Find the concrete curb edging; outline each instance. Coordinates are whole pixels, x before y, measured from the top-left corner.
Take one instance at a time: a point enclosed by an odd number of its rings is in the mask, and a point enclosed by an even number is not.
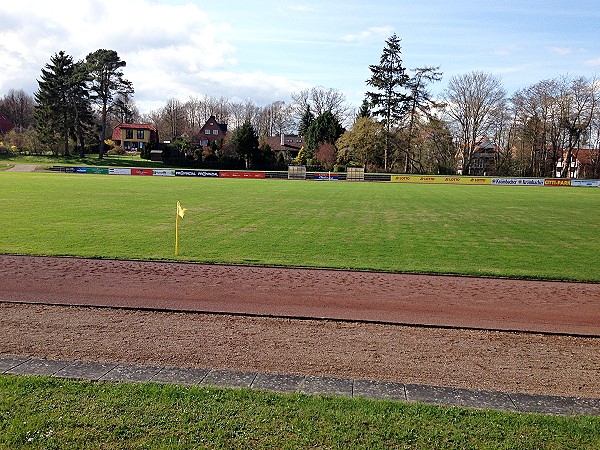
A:
[[[422,385],[372,380],[262,373],[146,365],[50,360],[14,357],[0,357],[0,374],[31,376],[43,376],[97,382],[152,382],[192,386],[197,385],[230,388],[248,388],[272,392],[297,393],[312,395],[330,395],[359,398],[383,399],[447,406],[557,415],[587,415],[600,416],[600,398],[589,398],[550,396],[521,393],[508,393],[493,391],[478,391],[458,388]]]

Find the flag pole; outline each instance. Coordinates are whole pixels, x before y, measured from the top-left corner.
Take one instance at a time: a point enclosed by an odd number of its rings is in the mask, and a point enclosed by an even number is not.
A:
[[[178,232],[179,218],[179,214],[176,214],[176,223],[175,244],[175,256],[178,256]]]
[[[188,209],[181,207],[179,200],[177,203],[176,218],[176,232],[175,241],[176,239],[175,246],[175,256],[178,256],[178,231],[179,219],[184,217],[184,213]]]

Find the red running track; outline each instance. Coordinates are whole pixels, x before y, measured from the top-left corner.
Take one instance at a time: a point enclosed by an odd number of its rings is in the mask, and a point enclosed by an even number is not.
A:
[[[212,265],[181,263],[0,255],[0,301],[168,310],[363,321],[433,326],[522,331],[600,336],[600,284],[514,280],[503,279],[306,269]]]

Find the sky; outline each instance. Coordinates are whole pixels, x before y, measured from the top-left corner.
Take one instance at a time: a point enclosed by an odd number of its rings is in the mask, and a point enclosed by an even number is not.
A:
[[[403,65],[409,69],[426,66],[439,66],[444,75],[442,81],[430,86],[434,95],[440,95],[452,77],[480,70],[499,76],[508,95],[543,80],[565,76],[593,77],[600,73],[600,6],[596,0],[504,0],[495,2],[478,0],[392,0],[378,1],[280,0],[276,1],[122,0],[20,0],[0,5],[0,98],[11,89],[22,89],[32,95],[36,90],[42,69],[61,49],[78,61],[100,48],[115,50],[125,63],[124,76],[133,83],[135,103],[142,114],[162,108],[170,98],[187,101],[190,97],[224,97],[232,101],[252,101],[260,107],[277,100],[291,103],[291,93],[317,86],[336,89],[345,95],[348,102],[358,108],[368,88],[365,82],[372,76],[368,66],[378,63],[386,40],[395,33],[401,40]]]

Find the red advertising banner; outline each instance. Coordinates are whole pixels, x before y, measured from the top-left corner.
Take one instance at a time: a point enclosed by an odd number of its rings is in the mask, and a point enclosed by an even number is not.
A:
[[[244,178],[265,179],[265,172],[257,172],[237,171],[219,171],[219,177],[224,178]]]
[[[147,176],[151,176],[153,175],[153,171],[152,169],[148,169],[132,168],[131,171],[131,175],[138,175]]]

